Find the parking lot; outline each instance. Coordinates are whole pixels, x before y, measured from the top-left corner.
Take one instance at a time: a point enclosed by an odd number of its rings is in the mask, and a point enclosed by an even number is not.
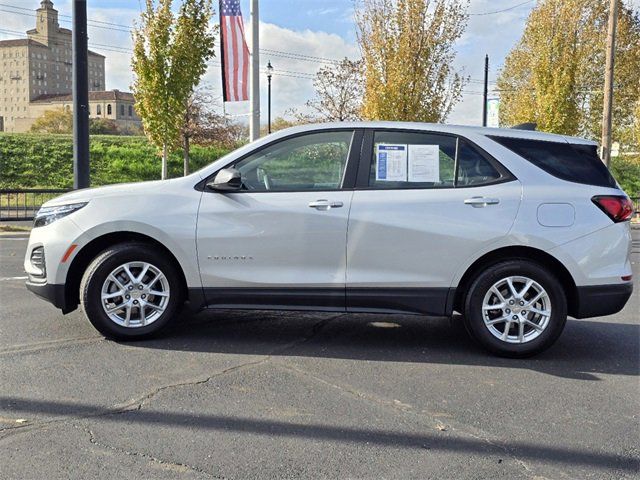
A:
[[[22,265],[26,237],[0,236],[0,478],[422,478],[581,478],[637,478],[640,466],[640,292],[638,286],[624,311],[612,317],[569,321],[562,337],[552,349],[533,359],[513,360],[491,357],[473,344],[458,321],[414,316],[314,314],[291,312],[225,312],[184,314],[161,339],[132,343],[115,343],[98,336],[79,310],[66,316],[25,289]],[[634,230],[634,277],[640,278],[640,231]]]

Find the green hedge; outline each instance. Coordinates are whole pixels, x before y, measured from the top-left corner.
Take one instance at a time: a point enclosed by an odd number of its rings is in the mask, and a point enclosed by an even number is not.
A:
[[[628,195],[632,197],[640,197],[640,156],[626,156],[622,157],[612,158],[611,171],[614,176]]]
[[[72,139],[71,135],[29,134],[0,134],[0,188],[71,188],[73,184],[73,171],[72,160],[73,156]],[[160,179],[161,160],[153,146],[143,137],[93,135],[90,142],[91,180],[92,186],[117,183]],[[194,171],[228,153],[227,149],[213,146],[205,147],[194,145],[191,150],[190,169]],[[182,155],[180,151],[171,155],[168,167],[170,177],[182,176]]]

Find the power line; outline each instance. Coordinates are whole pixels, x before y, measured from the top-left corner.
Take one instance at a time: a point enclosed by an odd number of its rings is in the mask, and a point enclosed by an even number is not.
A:
[[[124,30],[125,29],[114,28],[113,26],[91,25],[89,23],[88,27],[98,28],[126,33],[130,33],[132,31],[130,29]],[[13,14],[34,17],[38,16],[34,13],[30,13],[18,11],[8,10],[0,8],[0,11]],[[88,22],[98,23],[108,25],[118,25],[116,24],[111,24],[108,22],[104,22],[96,20],[88,20]],[[8,5],[0,4],[0,6],[19,9],[22,10],[34,11],[27,9],[19,7],[15,7]],[[59,19],[60,21],[65,23],[72,24],[72,20]],[[71,17],[64,15],[58,15],[61,16],[72,18]]]
[[[339,59],[309,55],[295,52],[290,52],[272,49],[260,49],[260,52],[279,57],[311,62],[318,63],[334,64],[335,66],[343,60]],[[124,33],[132,33],[133,31],[130,26],[97,20],[88,19],[89,22],[97,23],[109,26],[89,25],[89,27],[102,28],[108,30],[116,31]],[[30,9],[22,7],[15,7],[11,5],[0,3],[0,7],[7,7],[25,11],[23,12],[18,12],[10,10],[0,9],[3,12],[27,16],[36,17],[37,15]],[[73,18],[71,16],[59,14],[59,17]],[[71,21],[61,20],[64,22],[71,23]],[[113,27],[121,27],[119,28],[111,28]]]
[[[527,1],[520,3],[504,9],[494,11],[475,13],[470,13],[469,16],[480,16],[491,15],[501,13],[508,11],[513,10],[522,6],[533,2],[535,0],[527,0]]]

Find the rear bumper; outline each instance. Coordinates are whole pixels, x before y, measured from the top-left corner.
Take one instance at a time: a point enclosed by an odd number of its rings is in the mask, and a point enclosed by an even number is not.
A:
[[[78,305],[71,305],[66,296],[65,285],[63,284],[58,284],[38,283],[27,281],[26,284],[27,289],[39,297],[51,303],[56,307],[62,310],[64,314],[68,313],[76,309]]]
[[[633,291],[633,282],[628,283],[609,285],[589,286],[577,287],[577,303],[575,311],[571,313],[574,318],[586,318],[602,316],[614,314],[620,311],[625,305],[631,296]]]

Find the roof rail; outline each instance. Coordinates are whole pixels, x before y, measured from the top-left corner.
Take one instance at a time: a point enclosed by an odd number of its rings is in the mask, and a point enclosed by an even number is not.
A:
[[[537,127],[537,123],[533,122],[528,122],[519,124],[516,125],[511,127],[511,129],[522,130],[535,131]]]

